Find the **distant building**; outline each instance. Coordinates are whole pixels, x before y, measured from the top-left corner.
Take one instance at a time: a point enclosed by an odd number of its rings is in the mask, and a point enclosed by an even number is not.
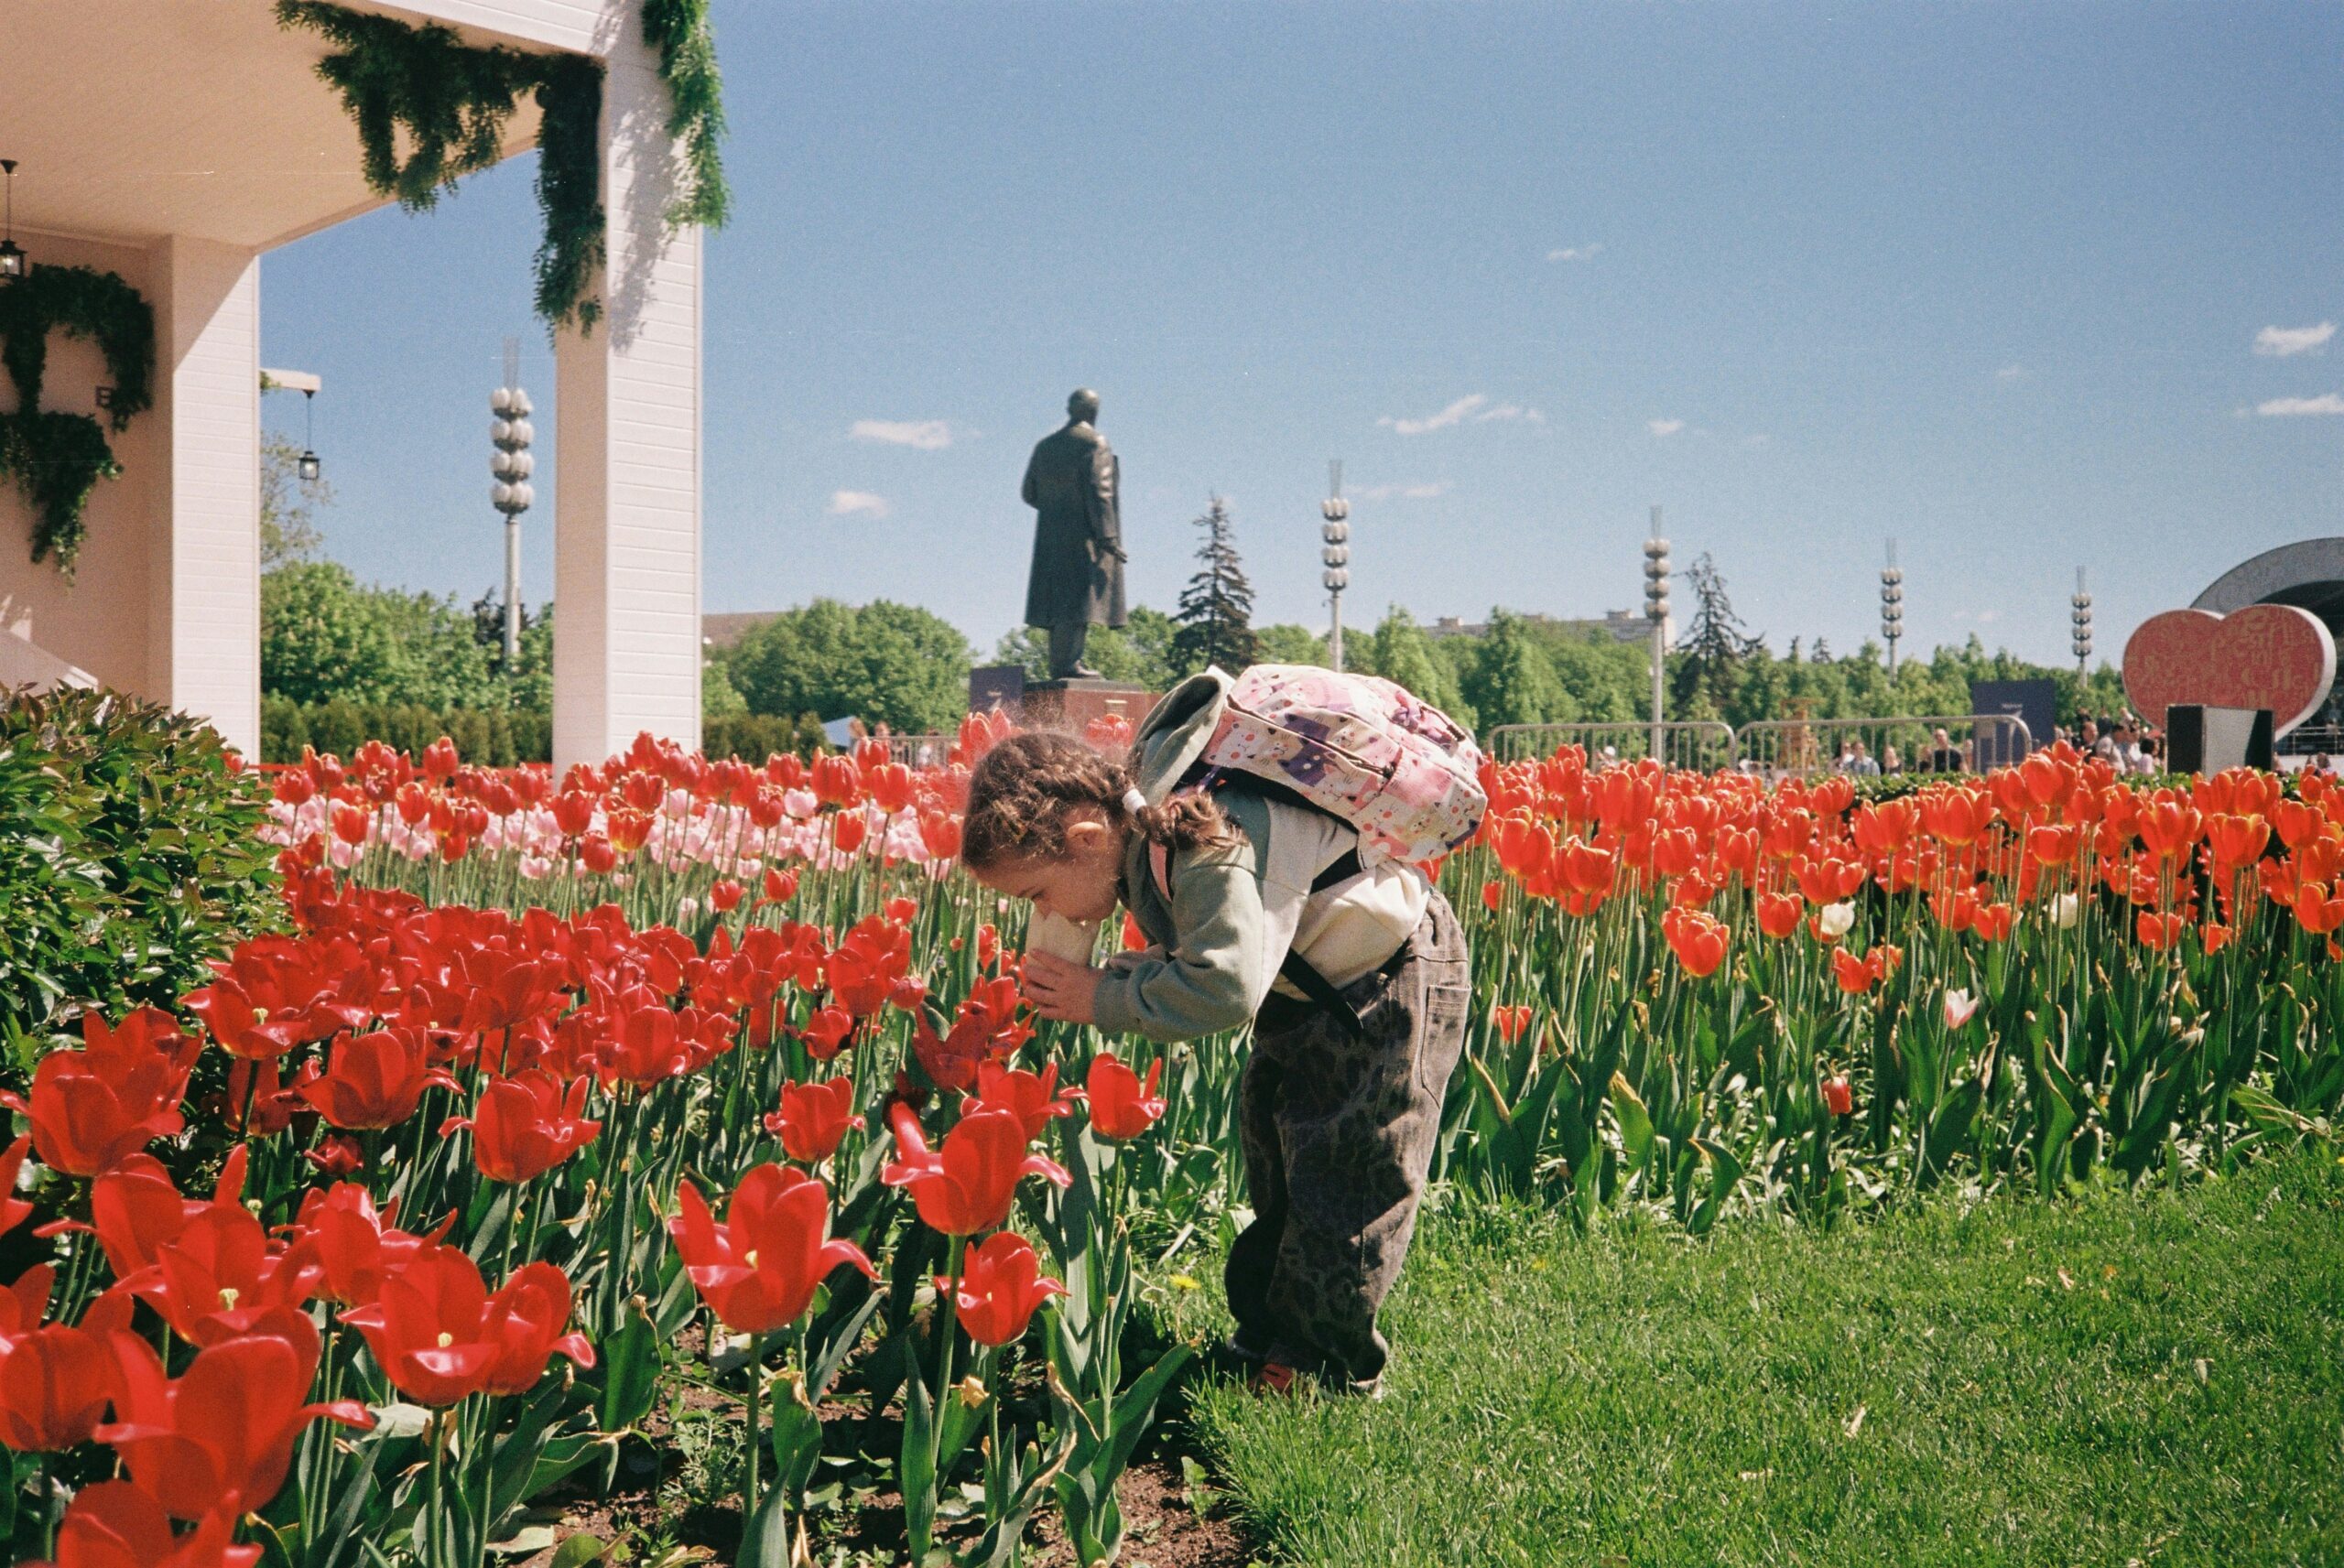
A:
[[[1536,626],[1568,632],[1603,633],[1622,643],[1642,643],[1651,637],[1651,624],[1641,612],[1624,610],[1607,611],[1603,619],[1559,618],[1541,613],[1527,613],[1519,618]],[[1460,618],[1443,616],[1424,629],[1432,638],[1477,637],[1488,634],[1488,622],[1464,622]]]
[[[706,613],[701,616],[702,645],[710,649],[725,649],[734,646],[750,632],[777,617],[778,611]]]

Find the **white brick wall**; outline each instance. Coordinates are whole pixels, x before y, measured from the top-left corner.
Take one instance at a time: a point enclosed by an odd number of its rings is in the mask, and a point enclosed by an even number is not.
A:
[[[257,759],[259,752],[259,264],[255,252],[176,236],[159,246],[157,269],[157,416],[168,434],[166,479],[149,570],[148,693],[212,721],[228,741]]]
[[[701,243],[696,230],[665,240],[660,218],[672,196],[674,149],[665,129],[669,100],[633,22],[611,38],[604,108],[608,265],[602,290],[607,314],[590,337],[565,331],[558,346],[558,458],[554,754],[557,767],[607,757],[644,730],[696,746],[700,739]]]

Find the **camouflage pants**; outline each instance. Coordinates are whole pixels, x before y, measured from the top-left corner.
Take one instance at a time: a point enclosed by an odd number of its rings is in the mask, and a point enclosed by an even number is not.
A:
[[[1333,1015],[1313,1005],[1274,993],[1260,1011],[1242,1087],[1241,1115],[1246,1174],[1255,1217],[1232,1247],[1224,1276],[1240,1346],[1280,1363],[1364,1380],[1379,1375],[1390,1350],[1374,1320],[1405,1260],[1439,1128],[1447,1085],[1460,1060],[1470,1000],[1468,953],[1453,911],[1437,892],[1423,922],[1393,962],[1343,989],[1362,1025],[1356,1037]]]

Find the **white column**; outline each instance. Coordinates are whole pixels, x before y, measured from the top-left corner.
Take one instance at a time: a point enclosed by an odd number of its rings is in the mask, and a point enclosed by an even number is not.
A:
[[[675,189],[675,147],[665,128],[670,102],[629,5],[606,62],[603,181],[608,228],[603,319],[589,335],[565,330],[557,345],[556,592],[553,754],[557,770],[575,762],[599,762],[645,730],[696,747],[700,743],[700,622],[701,237],[696,229],[666,236],[662,217]]]
[[[148,694],[212,722],[228,742],[257,761],[260,742],[259,485],[259,261],[256,252],[175,235],[157,251],[157,407],[168,454],[150,543]]]

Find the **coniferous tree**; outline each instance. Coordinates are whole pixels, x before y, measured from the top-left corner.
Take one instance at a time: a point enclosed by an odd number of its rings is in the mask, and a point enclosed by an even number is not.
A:
[[[1724,581],[1710,555],[1705,551],[1685,573],[1696,600],[1694,619],[1677,646],[1681,657],[1675,671],[1673,697],[1680,710],[1699,696],[1712,712],[1724,713],[1732,710],[1744,664],[1763,647],[1763,637],[1749,634],[1732,610]]]
[[[1180,597],[1169,662],[1179,674],[1193,674],[1213,665],[1235,674],[1258,659],[1258,641],[1250,622],[1253,597],[1233,541],[1233,526],[1224,502],[1217,495],[1210,497],[1208,513],[1194,521],[1206,535],[1195,557],[1201,565]]]

